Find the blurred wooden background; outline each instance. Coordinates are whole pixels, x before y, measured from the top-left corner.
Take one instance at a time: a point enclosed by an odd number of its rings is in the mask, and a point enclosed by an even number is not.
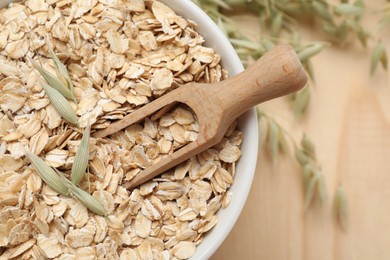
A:
[[[272,168],[268,156],[262,153],[259,154],[257,170],[250,194],[241,216],[229,236],[211,259],[216,260],[250,259],[263,260],[317,260],[340,259],[355,260],[365,259],[386,260],[390,258],[390,73],[383,71],[381,67],[373,78],[369,76],[370,57],[371,53],[356,44],[345,47],[332,47],[327,49],[313,59],[316,79],[316,85],[312,92],[311,102],[308,115],[299,123],[295,120],[285,100],[279,100],[263,105],[263,108],[270,112],[299,139],[303,129],[316,144],[318,159],[323,167],[329,199],[324,207],[316,206],[305,212],[303,205],[302,179],[296,162],[287,156],[281,158],[276,168]],[[342,232],[333,220],[332,211],[333,194],[339,183],[343,184],[349,200],[349,218],[346,232]],[[365,1],[369,10],[364,22],[368,28],[374,28],[372,34],[378,33],[376,24],[379,18],[378,10],[387,1]],[[257,23],[254,17],[238,16],[234,18],[245,28],[256,37]],[[322,33],[309,28],[304,28],[306,39],[324,39]],[[379,33],[390,52],[390,31],[383,30]]]

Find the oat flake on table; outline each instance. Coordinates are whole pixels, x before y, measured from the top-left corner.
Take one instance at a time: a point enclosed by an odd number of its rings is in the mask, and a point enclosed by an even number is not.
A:
[[[74,83],[77,104],[71,103],[79,117],[79,125],[84,128],[91,119],[93,130],[105,128],[112,122],[121,118],[156,98],[187,82],[213,82],[223,80],[228,74],[220,66],[220,56],[212,49],[203,46],[204,39],[196,31],[195,24],[177,15],[168,6],[156,1],[128,0],[29,0],[12,4],[6,9],[0,10],[0,247],[1,259],[185,259],[191,257],[207,232],[218,223],[216,212],[222,207],[227,207],[232,195],[228,190],[233,182],[235,163],[239,158],[242,135],[233,124],[229,129],[221,143],[130,192],[120,185],[162,158],[196,139],[199,128],[196,118],[186,107],[176,106],[172,110],[147,119],[142,123],[133,125],[109,138],[91,140],[89,166],[92,195],[99,199],[108,214],[108,219],[95,215],[74,199],[61,196],[44,184],[23,154],[25,146],[52,166],[69,173],[81,136],[80,131],[62,120],[38,82],[39,76],[28,57],[42,64],[44,68],[55,73],[54,66],[48,51],[48,41],[66,66]],[[82,188],[89,190],[86,178],[82,182]]]

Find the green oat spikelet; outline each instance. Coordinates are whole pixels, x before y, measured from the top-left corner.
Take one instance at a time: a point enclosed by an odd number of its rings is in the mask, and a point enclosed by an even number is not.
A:
[[[74,125],[78,125],[78,118],[75,112],[67,99],[63,96],[62,96],[60,92],[41,81],[41,84],[53,105],[61,116],[63,118],[69,122]]]
[[[68,194],[68,190],[67,188],[56,172],[49,165],[36,155],[27,150],[26,149],[25,153],[27,157],[36,170],[41,179],[52,189],[62,195],[67,196]]]
[[[372,53],[371,59],[370,70],[371,75],[373,75],[376,71],[378,64],[380,63],[385,70],[387,70],[388,64],[388,58],[387,53],[385,47],[382,42],[379,42],[374,49]]]
[[[344,188],[340,185],[337,189],[335,195],[334,194],[333,209],[335,218],[337,222],[343,230],[346,230],[347,226],[348,214],[348,202],[346,194]]]
[[[74,100],[74,97],[71,92],[64,84],[64,83],[59,80],[52,74],[42,67],[35,62],[34,60],[30,59],[30,60],[33,65],[38,71],[42,77],[46,80],[47,84],[58,91],[62,95],[66,98],[72,100]]]
[[[62,63],[54,52],[52,48],[50,47],[49,49],[51,56],[54,61],[56,65],[57,70],[57,74],[58,74],[62,82],[68,86],[70,90],[72,97],[72,98],[75,102],[74,90],[74,86],[69,74],[64,64]]]
[[[99,200],[82,189],[78,188],[75,184],[68,180],[61,172],[57,171],[58,174],[67,188],[70,196],[79,201],[91,211],[96,214],[102,216],[106,216],[105,210],[103,206]]]
[[[88,165],[89,155],[90,130],[91,127],[89,123],[88,125],[83,132],[83,136],[82,138],[79,146],[77,150],[71,172],[71,181],[77,186],[85,174]]]

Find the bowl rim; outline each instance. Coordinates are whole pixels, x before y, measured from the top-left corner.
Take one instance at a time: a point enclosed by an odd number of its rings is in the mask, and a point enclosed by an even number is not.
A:
[[[236,166],[236,174],[240,174],[244,177],[239,177],[235,174],[235,181],[230,189],[233,193],[231,201],[227,208],[218,210],[217,215],[219,219],[217,225],[212,228],[205,236],[203,242],[197,246],[195,253],[190,259],[208,259],[214,254],[226,238],[236,222],[243,208],[250,190],[256,168],[258,151],[258,125],[256,109],[252,108],[241,116],[238,121],[238,125],[244,136],[243,142],[241,146],[242,155]],[[205,46],[212,47],[221,57],[222,67],[228,71],[231,76],[238,74],[244,70],[243,66],[238,56],[230,42],[221,30],[203,10],[190,0],[159,0],[171,8],[178,14],[187,19],[194,21],[197,25],[197,31],[205,38]]]

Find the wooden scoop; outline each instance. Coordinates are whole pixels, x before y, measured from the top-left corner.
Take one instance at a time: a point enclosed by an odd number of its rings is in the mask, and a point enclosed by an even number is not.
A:
[[[307,83],[307,77],[300,62],[293,48],[287,45],[280,45],[267,53],[246,70],[238,75],[220,82],[208,84],[204,83],[190,83],[178,88],[135,111],[109,126],[105,129],[94,133],[92,136],[96,138],[107,136],[125,128],[139,121],[163,108],[176,102],[184,103],[192,109],[198,118],[199,132],[197,139],[157,162],[138,174],[130,181],[123,185],[127,188],[133,188],[151,179],[199,153],[215,145],[221,141],[227,129],[233,121],[250,108],[265,101],[286,95],[299,90]]]

